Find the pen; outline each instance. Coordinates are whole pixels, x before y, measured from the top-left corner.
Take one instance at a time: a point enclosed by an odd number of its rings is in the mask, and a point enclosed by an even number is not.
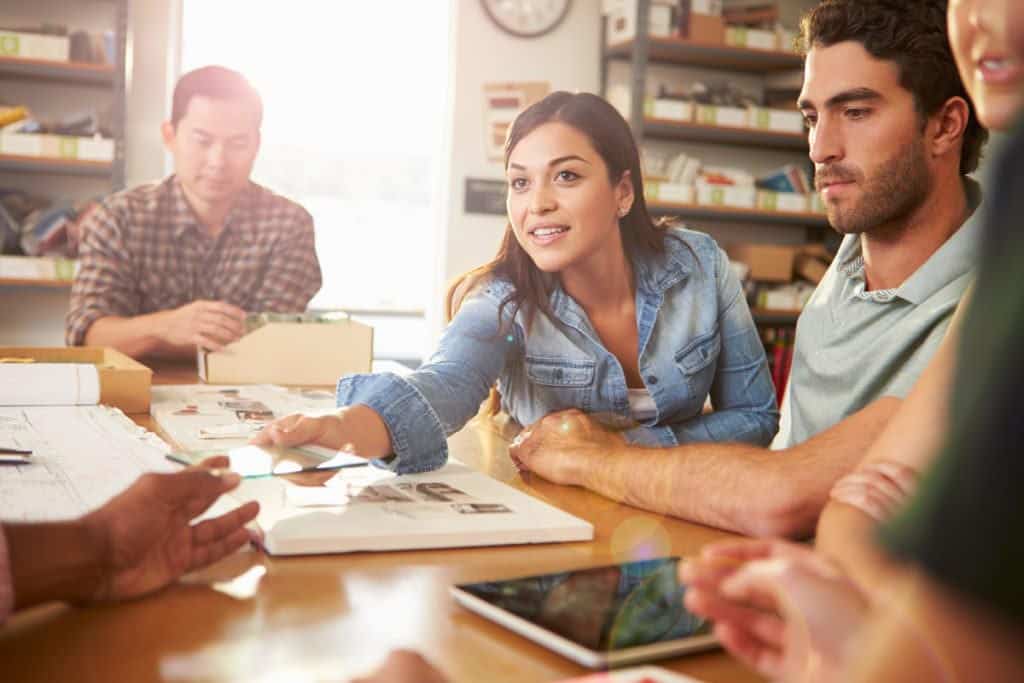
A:
[[[29,449],[21,449],[12,447],[8,447],[0,446],[0,454],[5,455],[13,455],[28,456],[32,455],[32,451]]]

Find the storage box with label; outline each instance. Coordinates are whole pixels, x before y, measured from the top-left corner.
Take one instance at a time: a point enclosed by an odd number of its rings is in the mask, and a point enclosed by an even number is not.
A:
[[[697,203],[701,205],[722,206],[741,208],[754,208],[756,204],[757,192],[756,187],[743,185],[718,185],[702,183],[698,183],[696,189]]]
[[[747,127],[748,114],[746,108],[709,105],[697,105],[695,115],[695,120],[700,124],[728,127],[738,127],[743,128]]]
[[[693,120],[694,106],[692,102],[672,99],[654,98],[645,98],[644,115],[651,118],[673,121],[684,122],[689,122]]]
[[[750,270],[749,274],[750,280],[773,282],[788,282],[792,280],[795,258],[799,247],[767,244],[741,243],[734,243],[726,247],[726,251],[731,259],[746,264]]]
[[[70,259],[49,257],[7,256],[0,256],[0,277],[16,279],[63,280],[73,280],[78,268],[78,261]]]
[[[276,384],[294,386],[333,386],[342,375],[369,372],[372,359],[373,327],[346,319],[329,322],[268,322],[219,351],[198,351],[199,376],[205,382],[217,384]]]
[[[678,30],[679,37],[689,40],[696,43],[718,45],[722,45],[725,41],[726,25],[720,15],[691,12],[688,17],[680,18]]]
[[[823,214],[826,213],[826,207],[819,193],[815,192],[807,196],[809,197],[808,207],[811,212]]]
[[[654,181],[646,182],[645,189],[646,199],[650,201],[655,201],[667,203],[684,204],[693,204],[695,201],[695,189],[693,185],[686,185],[664,182]]]
[[[115,349],[103,347],[0,347],[0,359],[25,359],[40,363],[83,363],[95,365],[99,376],[100,392],[98,401],[102,404],[116,407],[127,413],[148,413],[150,405],[150,394],[152,370]]]
[[[725,32],[725,40],[726,44],[739,47],[767,50],[773,50],[777,48],[777,34],[773,31],[734,26],[728,26]]]
[[[783,132],[802,134],[805,132],[805,128],[803,115],[797,111],[753,106],[749,106],[747,110],[748,114],[748,127]]]
[[[606,3],[607,24],[606,41],[608,45],[615,45],[626,42],[635,38],[636,34],[637,0],[620,0],[612,3]],[[674,0],[652,0],[649,13],[648,32],[649,36],[667,38],[673,34]]]
[[[757,197],[757,208],[767,211],[792,212],[806,212],[808,209],[808,196],[800,193],[777,192],[768,190],[758,190]]]
[[[17,133],[4,131],[0,133],[0,152],[13,155],[58,159],[67,159],[87,161],[108,162],[114,159],[115,145],[113,139],[79,137],[42,134]]]
[[[58,61],[69,61],[69,55],[70,39],[65,36],[58,36],[0,30],[0,57],[11,57],[15,58]]]

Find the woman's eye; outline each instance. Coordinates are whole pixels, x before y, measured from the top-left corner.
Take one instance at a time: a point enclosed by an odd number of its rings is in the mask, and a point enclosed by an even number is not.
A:
[[[522,178],[514,178],[509,181],[509,185],[511,189],[516,190],[521,190],[525,188],[527,184],[526,179]]]
[[[557,179],[562,181],[569,182],[573,181],[579,178],[579,175],[572,171],[568,170],[562,170],[556,175]]]

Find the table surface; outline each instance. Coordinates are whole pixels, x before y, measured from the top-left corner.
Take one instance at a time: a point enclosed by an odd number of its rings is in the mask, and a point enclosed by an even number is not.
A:
[[[594,541],[540,545],[272,558],[250,548],[153,596],[133,602],[83,609],[52,604],[19,613],[0,632],[0,668],[6,681],[140,681],[163,680],[262,681],[344,680],[372,670],[395,647],[421,650],[456,682],[554,681],[587,673],[586,669],[456,605],[447,591],[452,584],[556,571],[666,555],[691,555],[706,543],[728,536],[725,532],[644,512],[583,490],[520,477],[507,456],[507,437],[495,423],[476,421],[449,439],[451,451],[457,458],[507,484],[593,523]],[[739,683],[762,680],[720,650],[666,660],[658,665],[710,682]],[[198,381],[191,365],[160,365],[154,376],[155,383],[190,383]],[[149,415],[132,416],[140,425],[157,430]],[[250,578],[266,570],[257,585]]]

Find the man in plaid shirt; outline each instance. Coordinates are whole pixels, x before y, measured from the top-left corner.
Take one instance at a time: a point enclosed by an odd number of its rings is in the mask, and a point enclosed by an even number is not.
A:
[[[315,251],[313,220],[304,208],[248,180],[259,147],[262,104],[258,94],[240,73],[213,66],[192,71],[181,78],[174,91],[171,120],[162,125],[164,144],[174,157],[175,173],[159,183],[140,186],[108,197],[85,221],[80,249],[80,270],[74,282],[66,325],[66,343],[111,346],[132,356],[161,355],[193,355],[197,346],[215,351],[243,336],[246,311],[301,312],[321,286],[321,274]]]

